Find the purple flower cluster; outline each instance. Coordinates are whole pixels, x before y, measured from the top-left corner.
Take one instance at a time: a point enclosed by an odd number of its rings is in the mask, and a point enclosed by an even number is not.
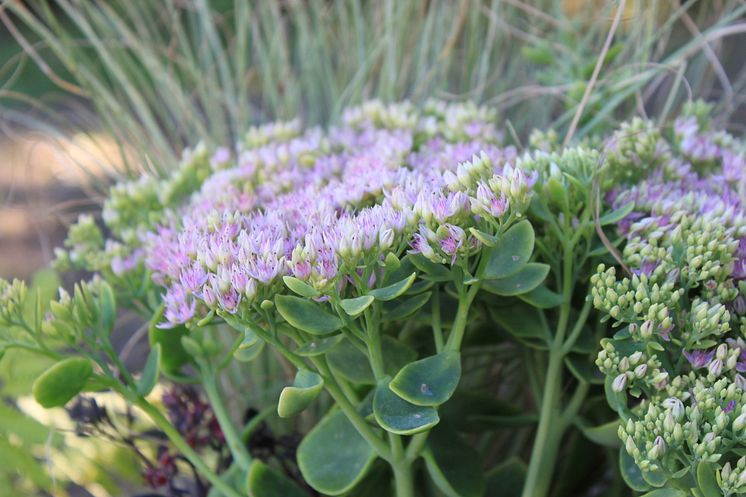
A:
[[[316,128],[303,132],[297,128],[278,125],[253,131],[252,147],[237,150],[233,163],[227,150],[218,148],[210,160],[214,170],[185,204],[168,212],[157,228],[141,235],[145,262],[156,284],[165,287],[165,327],[189,322],[213,310],[235,313],[280,292],[282,275],[293,275],[327,296],[353,283],[360,267],[382,260],[387,253],[417,252],[438,263],[455,263],[459,257],[467,257],[479,249],[480,243],[468,230],[479,222],[497,226],[509,216],[520,217],[527,207],[531,188],[536,177],[515,166],[517,152],[513,147],[499,148],[499,138],[488,112],[473,106],[434,104],[420,115],[408,104],[387,105],[373,103],[345,113],[345,124],[326,133]],[[132,265],[132,259],[118,258],[118,272]],[[455,133],[451,119],[458,121],[462,133]]]

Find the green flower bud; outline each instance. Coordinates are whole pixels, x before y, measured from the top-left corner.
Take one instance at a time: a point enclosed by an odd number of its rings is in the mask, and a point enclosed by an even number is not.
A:
[[[746,425],[746,413],[743,413],[734,419],[732,427],[732,431],[738,435],[739,437],[743,435],[741,433]]]
[[[648,364],[640,364],[635,368],[634,372],[635,376],[639,379],[644,377],[646,373],[648,368]]]
[[[612,384],[612,391],[619,393],[625,390],[627,383],[627,375],[624,373],[617,375]]]

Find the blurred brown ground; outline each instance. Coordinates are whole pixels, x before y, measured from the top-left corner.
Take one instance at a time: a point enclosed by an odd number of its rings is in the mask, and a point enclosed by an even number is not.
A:
[[[54,247],[62,245],[67,227],[80,212],[95,211],[100,207],[100,191],[108,176],[117,166],[117,152],[108,147],[114,146],[102,136],[94,136],[95,145],[90,137],[81,135],[58,141],[32,133],[18,136],[0,138],[0,277],[7,278],[18,277],[25,278],[51,261]]]

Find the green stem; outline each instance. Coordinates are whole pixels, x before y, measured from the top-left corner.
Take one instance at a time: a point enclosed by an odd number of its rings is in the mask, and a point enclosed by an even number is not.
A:
[[[549,464],[547,460],[557,455],[551,454],[549,448],[555,445],[551,439],[563,435],[553,428],[553,424],[556,414],[560,391],[560,378],[562,371],[562,356],[557,349],[550,351],[550,358],[545,380],[544,393],[542,399],[539,423],[532,450],[531,457],[523,490],[522,497],[543,497],[551,479],[551,474],[542,474],[541,468],[548,472],[553,463]]]
[[[470,307],[480,288],[480,283],[476,283],[471,286],[467,292],[461,293],[458,306],[457,313],[452,326],[445,346],[445,350],[454,351],[459,351],[462,343],[465,332]]]
[[[572,424],[574,419],[584,402],[590,387],[589,382],[581,382],[577,387],[562,416],[560,424],[563,431]]]
[[[412,461],[408,460],[405,454],[402,442],[401,437],[393,434],[389,434],[390,445],[391,449],[391,459],[390,463],[393,469],[395,485],[395,497],[414,497],[414,485],[412,469]]]
[[[564,433],[562,427],[555,424],[558,419],[561,390],[561,384],[562,368],[565,355],[565,338],[571,311],[571,299],[574,288],[573,266],[574,260],[574,254],[573,247],[566,243],[563,246],[562,291],[563,301],[554,338],[550,343],[549,362],[546,372],[538,427],[533,446],[523,490],[522,497],[543,497],[547,494],[551,480],[560,440]]]
[[[436,352],[439,353],[443,350],[444,343],[441,322],[440,299],[437,285],[433,291],[432,304],[432,327]]]
[[[562,350],[564,354],[569,353],[583,330],[592,306],[592,302],[590,299],[585,302],[583,307],[573,329],[564,344]]]
[[[424,447],[428,437],[428,432],[423,432],[413,436],[409,444],[406,449],[405,458],[410,462],[414,462],[418,458],[422,451]]]
[[[220,478],[215,472],[210,469],[200,456],[181,436],[168,419],[155,407],[143,398],[137,398],[134,402],[140,409],[144,411],[169,439],[174,446],[196,469],[203,476],[219,491],[226,497],[243,497],[242,494],[233,489],[230,485]],[[121,391],[126,398],[131,397]]]
[[[337,383],[333,373],[326,364],[323,358],[312,358],[313,363],[324,378],[325,389],[342,410],[361,436],[367,441],[380,457],[388,461],[392,460],[388,445],[379,437],[357,411],[355,407],[347,398]]]
[[[382,346],[380,332],[376,318],[377,314],[376,303],[373,309],[367,309],[364,313],[366,328],[368,353],[370,360],[370,364],[376,380],[380,381],[385,374],[384,369],[384,365],[382,353]]]
[[[234,424],[227,410],[218,386],[217,379],[213,373],[203,368],[202,375],[202,384],[222,431],[229,449],[236,463],[243,469],[248,469],[251,463],[251,458],[241,436],[236,429]]]

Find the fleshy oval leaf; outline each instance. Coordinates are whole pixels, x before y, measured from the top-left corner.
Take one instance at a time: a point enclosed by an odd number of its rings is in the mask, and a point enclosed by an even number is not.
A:
[[[698,487],[704,497],[719,497],[723,495],[723,493],[717,481],[715,466],[711,463],[702,460],[698,465],[696,471]]]
[[[418,406],[406,401],[392,392],[389,387],[389,379],[379,382],[375,390],[373,401],[373,413],[378,424],[387,431],[400,435],[410,435],[429,430],[439,422],[439,417],[435,408]]]
[[[410,254],[407,258],[412,264],[417,269],[422,273],[423,278],[439,282],[443,282],[452,280],[452,276],[450,270],[445,266],[431,261],[420,254]]]
[[[244,336],[238,348],[241,350],[248,349],[252,347],[257,343],[260,338],[254,330],[250,328],[244,328]]]
[[[644,494],[640,497],[687,497],[687,494],[683,491],[678,489],[672,488],[660,488]]]
[[[116,319],[116,301],[114,293],[110,285],[103,281],[100,287],[99,298],[100,313],[99,332],[100,336],[108,337],[113,331]]]
[[[640,492],[651,490],[651,486],[645,481],[639,468],[635,463],[633,458],[629,455],[624,447],[620,448],[619,463],[620,472],[625,483],[633,490]]]
[[[392,380],[389,388],[400,397],[413,404],[421,406],[437,406],[444,403],[453,395],[460,380],[461,372],[460,353],[453,351],[446,351],[405,365]]]
[[[305,437],[298,448],[297,455],[298,466],[306,482],[320,493],[334,496],[342,494],[352,489],[366,474],[376,457],[373,449],[349,421],[342,411],[335,410],[320,421]]]
[[[333,333],[345,325],[339,317],[325,310],[321,304],[298,297],[286,295],[277,295],[275,298],[275,304],[278,311],[282,316],[291,326],[315,335],[323,335]]]
[[[375,298],[371,295],[365,295],[360,297],[345,299],[340,302],[340,305],[347,314],[353,317],[357,316],[363,312],[374,302]]]
[[[288,288],[292,291],[301,296],[306,297],[316,297],[320,295],[318,291],[306,283],[299,279],[292,276],[284,276],[283,281]]]
[[[504,278],[513,275],[526,265],[533,252],[535,237],[533,228],[528,220],[524,220],[509,228],[495,243],[483,272],[479,277],[483,279],[491,279]]]
[[[413,273],[409,276],[402,280],[382,288],[375,289],[370,291],[369,295],[373,296],[376,300],[385,301],[393,300],[405,293],[412,285],[416,278],[416,273]]]
[[[428,291],[402,300],[389,303],[390,305],[385,305],[383,311],[383,321],[393,321],[405,318],[413,314],[423,307],[430,299],[432,292]]]
[[[241,362],[248,362],[252,361],[258,357],[264,349],[265,345],[265,341],[259,338],[251,345],[243,348],[240,347],[234,352],[233,357],[237,360]]]
[[[93,374],[92,364],[87,358],[73,357],[54,364],[37,378],[32,387],[33,396],[40,405],[46,408],[61,407],[82,391]]]
[[[255,459],[252,463],[248,473],[246,486],[249,497],[308,497],[308,494],[301,489],[296,483],[268,466],[260,460]]]
[[[297,349],[295,352],[298,355],[306,357],[311,357],[326,353],[334,347],[344,339],[344,334],[339,334],[330,337],[318,338],[309,341]]]
[[[161,366],[163,371],[170,374],[176,374],[184,364],[190,361],[190,355],[185,349],[182,343],[181,339],[188,334],[188,330],[183,325],[168,329],[159,328],[157,325],[163,321],[163,317],[164,305],[161,305],[151,321],[148,329],[149,341],[151,347],[160,344],[161,348]]]
[[[544,280],[548,274],[550,269],[549,265],[541,263],[528,263],[516,273],[506,278],[483,281],[483,288],[491,293],[501,296],[517,296],[528,292],[539,286]]]
[[[333,370],[349,381],[359,384],[374,385],[376,382],[368,358],[348,340],[343,340],[328,352],[327,359]],[[385,374],[393,374],[416,358],[416,352],[411,348],[389,336],[384,336],[382,342],[384,369]]]
[[[635,206],[635,202],[633,201],[619,207],[619,208],[604,215],[599,218],[599,223],[602,227],[610,224],[614,224],[622,220],[626,217],[631,213]]]
[[[423,454],[428,474],[437,487],[448,497],[483,497],[485,492],[485,480],[482,468],[483,463],[480,454],[460,437],[455,431],[446,427],[439,427],[430,434],[427,448]]]
[[[302,369],[297,372],[292,386],[285,387],[281,392],[278,403],[277,411],[279,416],[283,418],[292,417],[306,409],[318,396],[322,390],[324,385],[324,381],[322,377],[316,373],[309,370]]]
[[[540,285],[532,290],[518,296],[520,299],[538,309],[547,309],[556,307],[560,305],[564,302],[563,296],[551,290],[544,285]]]
[[[161,369],[161,344],[155,344],[151,349],[149,353],[139,381],[137,383],[137,393],[144,397],[150,394],[157,383]]]

